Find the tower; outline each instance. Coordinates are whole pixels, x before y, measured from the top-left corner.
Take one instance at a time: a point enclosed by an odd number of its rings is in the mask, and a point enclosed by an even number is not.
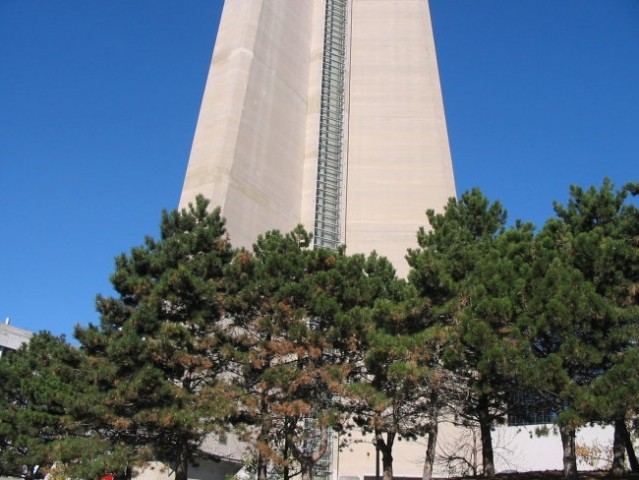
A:
[[[348,253],[376,251],[390,259],[400,274],[407,273],[404,256],[408,247],[414,246],[417,228],[426,223],[425,209],[441,209],[455,189],[432,31],[428,0],[227,0],[223,11],[179,207],[184,207],[200,193],[221,207],[233,245],[250,246],[260,233],[273,229],[288,231],[301,222],[314,236],[315,245],[332,248],[346,243]]]

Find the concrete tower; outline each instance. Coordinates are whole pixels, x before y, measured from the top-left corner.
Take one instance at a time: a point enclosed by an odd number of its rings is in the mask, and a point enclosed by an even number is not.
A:
[[[391,260],[401,275],[408,271],[403,257],[408,247],[414,246],[417,228],[426,223],[425,209],[440,209],[455,191],[434,43],[427,0],[227,0],[224,6],[179,207],[184,207],[200,193],[221,207],[233,245],[250,246],[259,234],[271,229],[288,231],[300,222],[313,232],[316,245],[331,247],[346,243],[348,253],[377,251]]]

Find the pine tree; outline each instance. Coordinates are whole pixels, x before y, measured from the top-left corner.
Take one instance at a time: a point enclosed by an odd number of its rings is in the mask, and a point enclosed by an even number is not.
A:
[[[550,220],[536,238],[532,280],[532,293],[528,299],[528,314],[520,319],[520,330],[524,332],[534,359],[529,362],[529,367],[523,379],[530,387],[535,389],[546,410],[556,415],[555,421],[559,428],[563,447],[564,475],[568,478],[576,478],[575,433],[587,420],[577,405],[594,377],[603,367],[605,354],[599,341],[605,333],[605,328],[615,322],[615,313],[578,270],[570,265],[570,252],[573,244],[571,235],[559,222]]]
[[[466,388],[460,400],[449,399],[455,415],[464,426],[479,425],[484,475],[494,475],[494,465],[491,432],[493,425],[504,420],[508,393],[513,384],[511,362],[519,360],[521,346],[517,339],[516,320],[522,309],[521,294],[525,284],[521,276],[525,274],[525,260],[533,226],[521,224],[505,232],[506,213],[499,202],[490,203],[477,188],[463,194],[459,201],[451,199],[441,215],[429,210],[427,214],[431,229],[427,232],[423,227],[418,233],[419,248],[410,250],[407,258],[411,267],[409,279],[423,297],[432,304],[435,322],[447,331],[447,345],[443,354],[444,365],[456,376],[458,385]]]
[[[5,353],[0,360],[0,400],[2,404],[0,411],[0,472],[5,475],[41,478],[50,471],[55,463],[61,466],[72,465],[76,468],[68,473],[83,474],[97,473],[85,468],[83,460],[88,451],[105,464],[117,456],[109,444],[101,439],[97,432],[91,429],[82,419],[88,406],[82,402],[90,395],[92,388],[87,380],[86,363],[82,352],[68,344],[63,337],[55,337],[46,331],[33,336],[28,344],[23,345],[18,351]],[[106,450],[112,450],[111,459],[103,455]]]
[[[432,341],[424,331],[425,323],[419,302],[413,290],[395,276],[394,270],[387,260],[374,254],[368,256],[356,255],[342,258],[343,267],[339,289],[332,288],[337,308],[325,317],[334,319],[331,336],[335,350],[349,370],[349,380],[343,401],[344,408],[353,415],[353,423],[345,424],[349,429],[359,425],[363,432],[372,434],[375,447],[381,454],[384,479],[391,479],[393,475],[393,447],[398,438],[410,439],[429,432],[429,439],[436,439],[436,423],[433,425],[436,385],[440,381],[439,372],[434,367]]]
[[[317,272],[334,269],[339,253],[320,249],[310,250],[310,235],[300,227],[285,236],[277,232],[269,232],[258,238],[252,252],[244,252],[244,267],[236,272],[239,299],[232,321],[235,334],[232,364],[236,369],[235,381],[244,392],[238,420],[248,426],[248,438],[255,446],[258,479],[266,478],[269,463],[280,469],[285,477],[289,476],[293,457],[299,466],[302,478],[311,478],[313,467],[327,451],[329,429],[339,422],[340,413],[332,404],[333,394],[342,384],[342,369],[334,363],[326,334],[327,321],[322,316],[325,297],[313,279]]]
[[[632,382],[619,382],[620,375],[633,375],[635,368],[626,361],[633,357],[637,339],[637,249],[636,245],[638,218],[636,207],[623,205],[628,193],[636,190],[632,183],[617,193],[608,179],[599,190],[593,187],[585,191],[579,187],[571,186],[568,206],[555,203],[556,218],[549,219],[536,237],[528,318],[523,316],[520,328],[526,335],[536,360],[531,363],[528,377],[546,403],[546,408],[556,414],[563,444],[564,472],[566,478],[576,478],[575,434],[577,429],[588,422],[609,420],[625,431],[625,417],[636,399],[636,388]],[[616,469],[620,471],[619,441],[622,435],[617,435]]]
[[[576,186],[570,187],[570,197],[566,207],[555,201],[555,211],[562,226],[570,233],[571,249],[568,259],[571,265],[580,271],[584,278],[615,312],[612,321],[601,328],[605,328],[605,333],[592,339],[602,355],[601,365],[597,368],[591,391],[580,399],[579,407],[584,415],[599,421],[606,420],[615,424],[615,460],[613,464],[613,471],[620,474],[623,469],[623,451],[625,443],[633,470],[639,470],[625,422],[629,413],[637,410],[638,386],[633,380],[637,373],[633,361],[627,361],[634,356],[638,337],[637,323],[639,299],[639,248],[637,242],[639,235],[639,208],[626,202],[628,194],[636,194],[639,189],[638,184],[628,184],[617,191],[609,179],[604,179],[601,188],[591,187],[586,190]]]
[[[381,454],[383,478],[389,480],[393,478],[393,449],[397,439],[415,439],[420,436],[427,435],[432,457],[427,458],[432,472],[432,463],[437,433],[437,416],[440,406],[438,397],[441,393],[443,383],[441,370],[435,366],[436,351],[431,331],[407,332],[400,334],[393,334],[378,327],[369,332],[364,360],[365,368],[358,380],[352,384],[354,421],[367,433],[373,433],[376,448]],[[397,322],[404,313],[399,311],[402,307],[394,307],[392,314],[387,305],[383,307],[384,316],[391,315],[392,321]]]
[[[182,211],[163,212],[159,241],[147,236],[144,244],[116,258],[116,270],[110,278],[118,297],[98,297],[97,308],[101,316],[100,325],[77,329],[76,334],[82,348],[93,363],[95,384],[101,391],[100,402],[106,407],[94,420],[96,426],[108,439],[130,446],[138,455],[150,448],[155,457],[169,463],[175,471],[176,480],[186,480],[188,467],[205,435],[216,427],[228,414],[228,395],[215,395],[221,387],[218,376],[224,371],[222,331],[225,317],[225,271],[234,259],[234,252],[227,238],[219,209],[207,211],[208,202],[199,196],[195,204]]]

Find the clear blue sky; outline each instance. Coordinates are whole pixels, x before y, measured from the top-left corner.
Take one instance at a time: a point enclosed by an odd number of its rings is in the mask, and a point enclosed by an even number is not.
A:
[[[0,0],[0,185],[2,196],[0,251],[0,316],[11,317],[13,326],[70,335],[74,325],[98,321],[93,305],[96,293],[111,294],[109,280],[115,255],[141,243],[145,234],[157,235],[160,212],[177,206],[222,5],[222,0]],[[566,201],[569,184],[596,185],[607,175],[618,185],[639,179],[639,0],[430,0],[458,193],[478,185],[489,198],[503,201],[513,221],[517,217],[541,225],[552,213],[552,200]]]

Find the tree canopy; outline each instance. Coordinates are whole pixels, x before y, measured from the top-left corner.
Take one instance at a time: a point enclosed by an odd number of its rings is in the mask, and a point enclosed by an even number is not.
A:
[[[128,476],[139,462],[155,459],[165,462],[184,480],[207,435],[234,430],[248,443],[259,480],[273,471],[288,479],[299,474],[307,480],[318,472],[335,432],[362,431],[381,455],[384,479],[392,479],[394,441],[428,436],[424,454],[424,480],[433,474],[439,423],[446,421],[479,431],[483,474],[495,474],[492,428],[535,408],[552,417],[562,436],[565,478],[576,476],[575,432],[592,422],[615,425],[614,471],[621,472],[625,448],[633,469],[639,469],[627,426],[639,409],[639,329],[639,209],[629,199],[639,193],[639,185],[630,183],[617,190],[607,178],[600,187],[571,187],[567,204],[555,203],[555,215],[539,229],[520,221],[508,226],[505,208],[474,189],[449,202],[441,213],[427,210],[428,225],[417,231],[418,246],[407,252],[408,280],[398,279],[390,262],[374,253],[347,255],[345,250],[312,249],[310,235],[300,226],[287,233],[264,232],[250,250],[232,247],[219,212],[200,196],[188,209],[162,213],[159,239],[147,237],[143,244],[117,257],[111,281],[116,295],[96,298],[100,323],[76,328],[77,348],[45,332],[34,336],[29,344],[0,358],[0,473],[42,477],[56,463],[66,476],[92,478],[111,470]]]

